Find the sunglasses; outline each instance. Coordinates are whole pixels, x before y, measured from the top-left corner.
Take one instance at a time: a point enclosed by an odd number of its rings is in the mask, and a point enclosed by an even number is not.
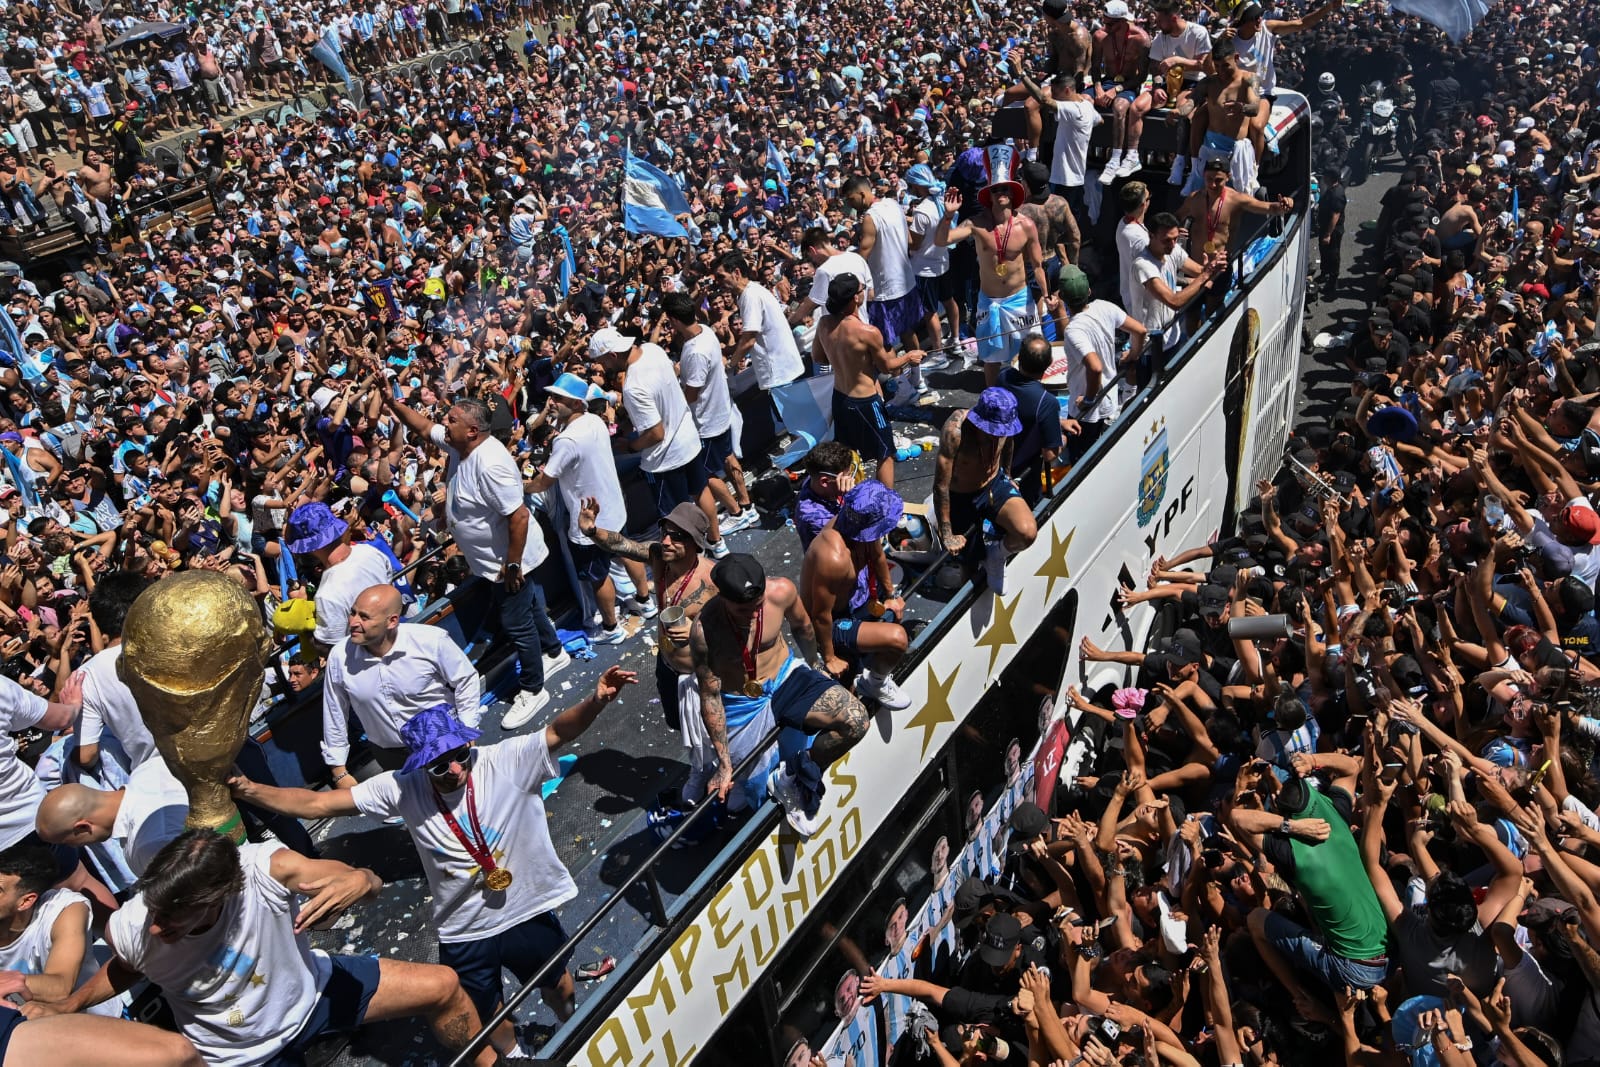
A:
[[[688,542],[691,538],[683,531],[670,525],[662,524],[660,528],[659,535],[660,540],[665,541],[669,540],[680,543]]]
[[[455,764],[466,765],[471,757],[471,746],[463,745],[444,754],[434,761],[426,766],[426,773],[431,777],[438,779],[448,778],[452,775],[451,766]]]

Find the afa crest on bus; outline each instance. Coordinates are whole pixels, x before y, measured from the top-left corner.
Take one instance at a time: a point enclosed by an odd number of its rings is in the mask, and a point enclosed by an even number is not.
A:
[[[1166,492],[1170,464],[1169,460],[1167,431],[1164,418],[1153,425],[1146,438],[1141,464],[1141,475],[1139,485],[1139,497],[1136,516],[1138,526],[1142,527],[1148,524],[1158,511]]]

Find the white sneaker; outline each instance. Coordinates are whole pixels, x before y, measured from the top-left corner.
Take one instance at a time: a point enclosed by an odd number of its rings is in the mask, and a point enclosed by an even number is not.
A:
[[[731,552],[724,539],[713,543],[710,547],[709,552],[713,559],[722,559],[727,557]]]
[[[654,618],[658,614],[658,609],[652,597],[642,597],[635,596],[626,602],[626,608],[646,620]]]
[[[784,765],[780,765],[770,772],[767,781],[767,790],[784,809],[786,819],[794,830],[803,837],[809,837],[815,834],[820,826],[820,818],[806,815],[804,791],[789,773]]]
[[[1002,537],[986,537],[985,568],[988,585],[997,597],[1005,594],[1005,572],[1008,553]]]
[[[1117,177],[1129,177],[1137,174],[1142,167],[1142,160],[1138,151],[1134,151],[1125,155],[1117,172]]]
[[[524,690],[519,693],[501,720],[501,729],[508,731],[515,730],[527,724],[551,701],[547,689],[536,692]]]
[[[966,338],[961,342],[965,370],[971,370],[977,368],[981,363],[976,338]]]
[[[872,700],[884,708],[893,711],[906,710],[911,704],[911,698],[887,675],[878,676],[869,671],[865,671],[858,677],[855,687],[859,696]]]
[[[556,656],[543,655],[543,671],[546,682],[555,674],[570,665],[572,661],[569,653],[563,648]]]
[[[623,643],[629,636],[620,624],[607,629],[603,628],[596,631],[587,633],[588,638],[593,645],[609,645]]]
[[[1178,154],[1174,158],[1171,170],[1168,177],[1168,183],[1175,186],[1183,186],[1186,179],[1188,159],[1184,154]]]
[[[950,363],[948,349],[941,349],[928,353],[919,365],[921,370],[924,374],[946,368]]]
[[[1122,151],[1114,151],[1102,170],[1099,177],[1100,184],[1110,185],[1118,176],[1122,162]]]
[[[747,506],[739,514],[729,517],[719,523],[720,530],[724,535],[744,530],[759,523],[760,518],[754,506]]]

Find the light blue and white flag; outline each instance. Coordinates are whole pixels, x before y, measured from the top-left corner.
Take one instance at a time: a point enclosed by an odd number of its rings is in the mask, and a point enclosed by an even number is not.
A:
[[[563,300],[569,295],[572,282],[575,272],[575,259],[569,233],[563,225],[557,224],[552,231],[559,236],[563,246],[563,257],[558,266],[558,283]]]
[[[692,213],[690,207],[678,183],[663,171],[626,150],[625,161],[626,165],[623,192],[625,230],[630,233],[687,238],[687,231],[675,216]]]
[[[1483,0],[1391,0],[1390,6],[1397,10],[1417,17],[1441,29],[1454,42],[1458,43],[1469,34],[1478,22],[1487,14],[1490,4]]]
[[[789,184],[791,177],[789,169],[783,155],[769,138],[767,144],[767,169],[774,172],[782,199],[786,204],[789,199]]]

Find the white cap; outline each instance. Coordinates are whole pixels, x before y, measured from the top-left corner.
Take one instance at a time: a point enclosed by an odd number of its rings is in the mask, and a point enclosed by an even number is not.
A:
[[[589,342],[588,353],[589,360],[596,360],[611,354],[630,351],[635,344],[632,338],[611,327],[606,327],[596,332]]]
[[[338,395],[338,391],[330,387],[324,386],[314,391],[311,398],[313,404],[319,413],[327,410]]]
[[[1131,13],[1128,4],[1123,0],[1108,0],[1104,8],[1105,18],[1126,20],[1131,18]]]
[[[1526,115],[1518,119],[1515,129],[1518,133],[1530,130],[1535,126],[1536,122],[1535,117]]]

